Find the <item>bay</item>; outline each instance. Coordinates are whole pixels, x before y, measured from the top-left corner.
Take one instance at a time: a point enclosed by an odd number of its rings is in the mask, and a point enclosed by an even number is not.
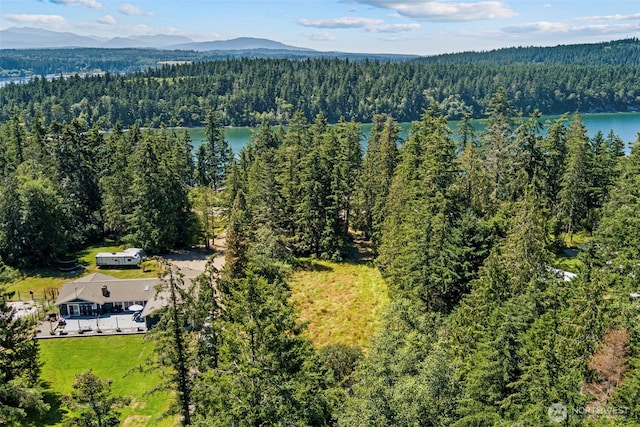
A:
[[[616,135],[620,137],[624,142],[628,144],[637,140],[637,133],[640,132],[640,112],[635,112],[631,113],[609,113],[587,114],[582,115],[583,121],[588,131],[589,136],[592,137],[600,130],[606,137],[611,130]],[[248,127],[230,127],[224,129],[225,133],[225,137],[236,154],[245,146],[251,137],[254,128]],[[203,128],[188,128],[194,149],[200,146],[206,140]],[[402,130],[400,136],[404,139],[407,137],[411,124],[410,122],[400,123]],[[363,124],[362,127],[364,138],[362,143],[366,142],[373,124]],[[485,128],[486,119],[473,120],[473,126],[480,131]],[[551,122],[560,116],[543,116],[540,121],[543,123]],[[455,132],[458,122],[450,120],[449,125],[454,132],[455,138]]]

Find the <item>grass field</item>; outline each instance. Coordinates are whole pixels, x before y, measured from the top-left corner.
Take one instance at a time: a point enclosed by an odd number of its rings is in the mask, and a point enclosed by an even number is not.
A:
[[[103,336],[76,338],[50,339],[39,341],[41,360],[44,364],[42,368],[42,378],[50,387],[49,400],[52,404],[52,408],[44,421],[35,422],[31,425],[59,426],[65,410],[60,397],[71,393],[76,373],[81,373],[91,368],[94,374],[104,379],[112,379],[112,395],[131,397],[131,403],[121,410],[123,426],[151,426],[168,427],[176,424],[176,418],[158,420],[158,416],[168,409],[170,397],[169,393],[147,394],[159,381],[158,373],[147,373],[133,372],[125,377],[126,373],[136,366],[144,363],[151,353],[152,344],[143,341],[143,335],[128,335],[126,336]]]
[[[316,347],[337,343],[354,344],[366,347],[372,334],[380,325],[380,314],[388,303],[387,287],[378,271],[372,264],[365,262],[354,262],[336,263],[325,261],[307,260],[306,267],[293,273],[289,280],[292,290],[292,298],[297,306],[301,320],[308,322],[308,335]]]
[[[95,263],[95,257],[98,252],[117,252],[122,251],[124,247],[103,244],[92,246],[75,254],[81,267],[74,272],[61,272],[55,267],[21,270],[22,278],[8,286],[8,290],[16,292],[13,300],[26,300],[30,299],[30,291],[33,291],[35,299],[40,300],[44,299],[46,295],[50,294],[52,289],[58,290],[66,282],[71,281],[78,277],[96,272],[99,272],[123,279],[133,278],[154,277],[158,274],[153,261],[146,262],[143,268],[113,269],[100,270]]]

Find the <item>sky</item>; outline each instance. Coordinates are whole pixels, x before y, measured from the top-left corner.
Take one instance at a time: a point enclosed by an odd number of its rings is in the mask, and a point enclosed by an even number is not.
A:
[[[429,55],[465,51],[476,51],[515,46],[552,46],[560,44],[589,43],[640,36],[640,0],[552,0],[546,1],[514,0],[494,1],[451,0],[279,0],[273,1],[251,0],[134,0],[120,1],[98,0],[0,0],[0,30],[12,27],[34,27],[106,38],[121,36],[165,34],[184,35],[196,41],[225,40],[240,37],[266,38],[295,46],[327,51]]]

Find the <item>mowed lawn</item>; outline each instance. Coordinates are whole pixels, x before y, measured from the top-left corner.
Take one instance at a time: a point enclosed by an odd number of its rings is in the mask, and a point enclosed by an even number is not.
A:
[[[292,291],[292,298],[296,304],[301,320],[308,322],[308,335],[317,348],[330,344],[339,343],[366,347],[371,336],[380,325],[382,312],[389,302],[386,285],[377,269],[370,263],[363,262],[349,263],[339,263],[312,260],[308,262],[308,266],[293,273],[289,280]]]
[[[144,268],[106,269],[101,269],[96,266],[95,259],[97,252],[120,252],[124,250],[124,246],[103,245],[92,246],[75,254],[81,267],[73,272],[60,272],[56,266],[44,268],[25,269],[21,271],[23,277],[19,280],[9,284],[8,290],[16,293],[12,299],[17,300],[30,300],[30,291],[34,291],[34,299],[43,300],[46,296],[48,300],[52,300],[51,295],[51,289],[59,290],[63,284],[85,275],[97,272],[113,276],[120,279],[127,279],[151,277],[157,277],[157,269],[154,261],[144,262]]]
[[[154,426],[169,427],[177,424],[177,418],[159,419],[157,418],[168,409],[171,397],[167,392],[148,394],[159,382],[158,372],[141,373],[136,371],[128,372],[137,366],[145,363],[152,351],[152,343],[144,341],[144,335],[118,335],[75,338],[61,338],[40,340],[40,356],[43,363],[42,372],[42,379],[49,384],[50,389],[60,399],[61,395],[67,395],[71,393],[76,373],[81,373],[91,368],[94,374],[104,379],[113,380],[111,388],[113,395],[130,397],[131,401],[128,406],[121,409],[123,426]],[[44,425],[60,425],[60,415],[66,411],[63,402],[60,410],[52,412]]]

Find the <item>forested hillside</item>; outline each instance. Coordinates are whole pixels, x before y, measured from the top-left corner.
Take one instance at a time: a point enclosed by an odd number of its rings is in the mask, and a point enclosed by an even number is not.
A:
[[[548,425],[557,418],[548,408],[566,408],[566,425],[636,425],[640,422],[637,306],[628,296],[638,288],[640,258],[638,238],[640,155],[637,142],[626,157],[624,144],[615,134],[588,136],[579,112],[543,125],[536,110],[524,117],[505,88],[487,96],[487,129],[477,134],[466,117],[453,134],[442,104],[425,104],[406,141],[401,141],[396,119],[387,114],[373,114],[373,128],[363,153],[359,122],[340,120],[334,125],[320,112],[310,121],[302,110],[290,113],[287,128],[263,122],[241,153],[234,159],[224,138],[223,114],[208,110],[203,118],[207,142],[193,155],[187,132],[119,126],[106,134],[81,119],[55,121],[46,127],[42,111],[27,112],[14,108],[9,120],[0,126],[0,257],[12,267],[49,263],[68,251],[107,237],[156,252],[189,244],[209,242],[221,214],[227,224],[226,264],[222,273],[209,266],[196,282],[200,292],[184,292],[180,274],[167,264],[164,289],[171,297],[159,324],[148,337],[156,346],[157,361],[145,368],[164,372],[162,388],[175,391],[175,410],[185,425],[432,425],[437,426]],[[339,345],[315,349],[305,337],[290,298],[287,274],[306,256],[338,260],[348,257],[355,233],[373,243],[375,262],[389,286],[391,304],[365,355],[361,348]],[[36,370],[14,365],[2,385],[33,394],[31,401],[4,399],[7,408],[42,408]],[[569,246],[580,251],[571,264],[577,276],[570,281],[555,265]],[[351,67],[350,62],[312,62],[308,65]],[[101,80],[112,85],[125,84],[128,79],[112,77]],[[211,66],[202,64],[184,68],[203,73]],[[240,70],[254,61],[229,61]],[[20,411],[7,410],[19,426]],[[293,68],[294,62],[264,63]],[[0,316],[18,330],[10,316]]]
[[[302,111],[309,121],[321,113],[333,124],[341,117],[362,122],[371,122],[375,113],[387,113],[400,122],[418,120],[424,106],[433,101],[439,102],[450,118],[457,119],[467,114],[477,118],[485,116],[492,94],[502,87],[506,88],[515,108],[527,115],[538,109],[544,114],[560,114],[567,111],[598,112],[639,111],[640,95],[637,88],[640,72],[637,60],[638,40],[613,43],[608,49],[599,45],[601,60],[591,59],[583,65],[569,65],[571,58],[587,52],[586,58],[596,58],[594,51],[580,46],[566,48],[567,60],[561,60],[561,53],[545,55],[545,50],[540,51],[540,61],[508,61],[511,54],[503,53],[494,60],[467,60],[463,63],[425,63],[421,60],[392,63],[366,59],[359,61],[344,59],[234,59],[169,66],[128,75],[107,75],[84,78],[76,77],[60,78],[49,81],[39,78],[26,84],[11,84],[0,89],[0,121],[7,121],[15,108],[33,113],[39,110],[45,125],[79,118],[89,127],[96,125],[103,129],[112,128],[118,120],[125,128],[135,123],[141,126],[202,126],[207,109],[221,110],[223,124],[235,126],[256,125],[266,120],[273,124],[287,123],[294,111]],[[608,64],[610,50],[619,51],[630,62],[618,61]]]
[[[225,267],[218,272],[212,261],[189,289],[174,266],[159,261],[167,304],[160,312],[159,324],[145,336],[156,349],[142,372],[153,370],[162,381],[153,388],[172,392],[171,414],[178,414],[183,425],[438,426],[572,425],[640,425],[640,331],[635,293],[640,291],[640,133],[630,152],[614,131],[589,137],[580,114],[584,111],[639,111],[637,39],[618,42],[552,49],[526,48],[493,52],[483,64],[471,53],[459,63],[449,57],[393,63],[372,60],[239,58],[170,66],[131,74],[45,79],[0,88],[0,348],[0,424],[23,425],[47,408],[31,323],[14,317],[5,283],[34,267],[44,267],[104,239],[144,249],[151,255],[196,244],[208,247],[224,225],[226,238]],[[347,262],[362,241],[371,248],[371,265],[379,269],[388,287],[390,303],[368,348],[338,344],[316,349],[306,336],[287,282],[291,272],[309,264],[308,258]],[[238,155],[232,154],[224,133],[224,125],[258,125]],[[170,125],[203,126],[206,141],[194,152],[188,133]],[[486,127],[479,133],[471,124],[472,117],[487,117]],[[367,142],[362,139],[361,122],[373,123]],[[398,122],[414,121],[404,140]],[[542,122],[540,114],[562,113],[554,122]],[[460,118],[457,129],[448,128],[449,118]],[[568,65],[578,57],[586,58],[582,65]],[[88,373],[85,378],[106,386]]]
[[[115,74],[137,72],[156,67],[166,61],[202,62],[206,61],[247,58],[273,58],[297,60],[317,58],[338,59],[348,59],[352,61],[375,60],[382,62],[400,62],[414,59],[421,63],[494,64],[551,64],[605,66],[640,66],[640,48],[637,39],[625,39],[617,41],[577,45],[562,45],[551,47],[517,47],[478,52],[467,52],[428,56],[417,59],[416,55],[378,54],[364,54],[340,52],[300,51],[265,49],[231,50],[200,52],[185,50],[168,50],[133,48],[108,49],[104,48],[28,49],[0,49],[0,77],[6,76],[23,77],[67,73],[90,73],[98,70]]]
[[[640,41],[636,38],[617,41],[587,44],[562,45],[551,47],[537,47],[533,46],[521,47],[513,47],[481,52],[467,52],[437,55],[421,58],[419,62],[430,63],[457,63],[512,64],[516,63],[531,64],[597,65],[621,65],[636,66],[640,65]]]
[[[246,58],[273,58],[297,60],[316,58],[338,58],[358,61],[366,59],[388,62],[400,62],[416,58],[418,55],[367,54],[336,52],[323,52],[307,50],[263,49],[195,51],[189,50],[168,50],[133,48],[66,48],[64,49],[0,49],[0,77],[29,77],[56,74],[91,73],[97,71],[119,74],[145,71],[149,68],[156,68],[167,62],[199,62]],[[622,61],[617,65],[627,64]]]

